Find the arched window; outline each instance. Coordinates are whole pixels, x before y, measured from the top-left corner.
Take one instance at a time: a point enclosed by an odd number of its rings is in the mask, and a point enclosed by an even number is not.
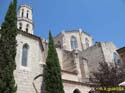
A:
[[[22,64],[21,65],[25,67],[27,66],[28,53],[29,46],[27,45],[29,44],[24,44],[22,50]]]
[[[72,92],[75,93],[81,93],[79,89],[76,89]]]
[[[29,11],[27,10],[26,18],[27,17],[28,19],[29,15]]]
[[[115,52],[113,53],[114,61],[116,64],[121,63],[121,61],[119,55]]]
[[[26,27],[26,32],[28,32],[29,28],[29,24],[27,24]]]
[[[21,15],[23,18],[24,14],[24,9],[22,9],[22,13]]]
[[[71,47],[72,49],[76,49],[78,47],[76,37],[72,36],[71,39]]]
[[[85,39],[86,47],[87,49],[89,46],[89,42],[88,38]]]
[[[19,29],[22,30],[22,23],[19,23]]]

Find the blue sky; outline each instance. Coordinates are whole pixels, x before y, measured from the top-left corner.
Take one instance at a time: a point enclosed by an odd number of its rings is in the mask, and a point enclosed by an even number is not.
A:
[[[34,34],[47,39],[49,30],[50,28],[54,36],[56,35],[63,30],[72,30],[81,28],[86,32],[90,34],[94,39],[95,42],[104,41],[111,41],[119,48],[125,46],[125,0],[18,0],[18,6],[21,4],[25,3],[33,7],[33,18],[35,26],[34,33]],[[0,3],[0,25],[4,19],[5,14],[9,4],[11,0],[1,0]]]

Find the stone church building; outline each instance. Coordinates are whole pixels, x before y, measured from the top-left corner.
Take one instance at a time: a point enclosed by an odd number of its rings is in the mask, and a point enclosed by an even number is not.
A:
[[[60,32],[55,38],[54,36],[54,40],[58,55],[62,71],[62,76],[64,88],[65,93],[87,93],[91,90],[91,86],[93,85],[89,80],[92,71],[96,71],[98,67],[98,63],[103,61],[110,62],[117,62],[117,60],[120,60],[119,55],[117,54],[115,45],[111,42],[97,42],[94,44],[92,36],[87,33],[81,29],[77,30],[67,31],[64,31]],[[47,40],[43,40],[43,39],[33,34],[34,32],[34,24],[32,18],[32,8],[29,6],[24,4],[19,7],[18,12],[17,18],[18,20],[17,22],[18,34],[16,38],[17,40],[17,50],[16,61],[17,67],[14,73],[16,82],[18,87],[17,89],[17,93],[40,93],[40,89],[42,84],[42,77],[41,77],[36,80],[33,79],[39,74],[43,73],[43,67],[45,64],[45,62],[47,54]],[[38,92],[35,91],[38,90]]]

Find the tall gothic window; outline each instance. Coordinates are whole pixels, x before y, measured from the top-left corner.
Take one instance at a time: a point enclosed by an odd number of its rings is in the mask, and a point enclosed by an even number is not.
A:
[[[71,39],[71,47],[72,49],[76,49],[78,47],[76,37],[72,36]]]
[[[22,66],[26,67],[27,65],[28,54],[28,50],[29,48],[28,44],[24,44],[22,50]]]
[[[22,13],[21,15],[23,18],[24,14],[24,9],[22,9]]]
[[[85,39],[86,47],[87,49],[89,46],[89,42],[88,38]]]
[[[22,30],[22,23],[19,23],[19,29]]]
[[[27,9],[27,14],[26,16],[28,19],[29,15],[29,11]]]
[[[29,28],[29,24],[27,24],[26,27],[26,32],[28,32]]]

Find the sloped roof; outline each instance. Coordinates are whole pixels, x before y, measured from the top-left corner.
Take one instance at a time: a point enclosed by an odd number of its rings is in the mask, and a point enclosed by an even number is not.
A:
[[[125,47],[123,47],[119,49],[116,51],[119,53],[125,52]]]

